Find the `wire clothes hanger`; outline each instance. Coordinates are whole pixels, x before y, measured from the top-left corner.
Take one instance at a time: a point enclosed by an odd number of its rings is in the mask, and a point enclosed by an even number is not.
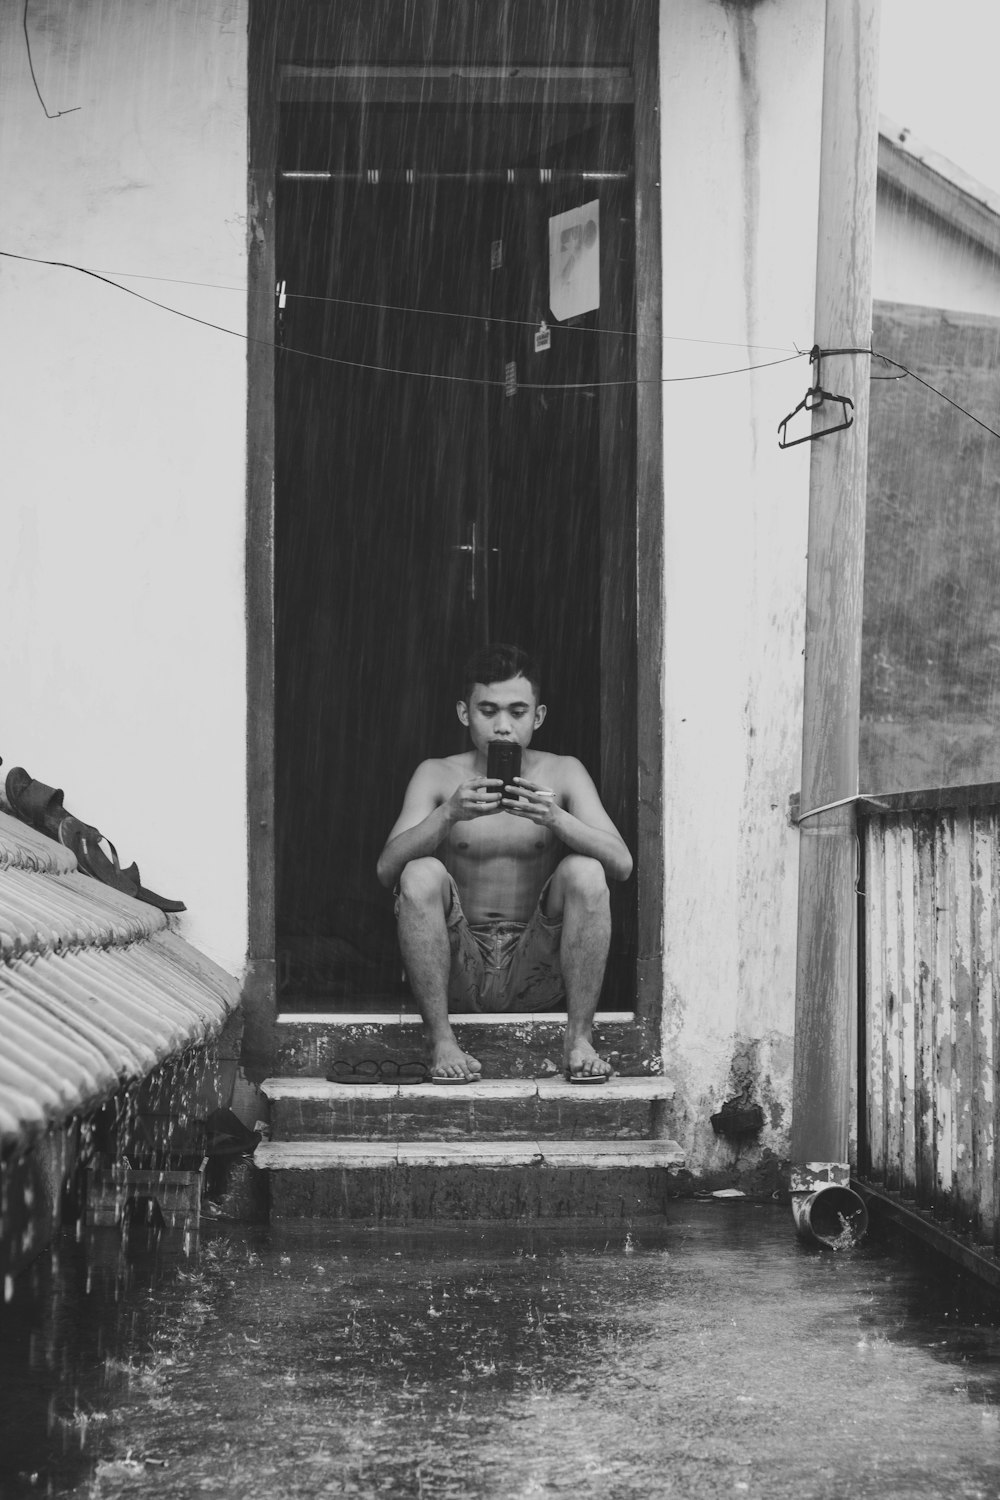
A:
[[[853,424],[854,403],[849,397],[838,395],[823,389],[821,382],[821,369],[822,353],[818,344],[811,349],[809,358],[814,370],[814,383],[807,391],[803,399],[778,425],[778,447],[784,449],[806,442],[811,442],[836,432],[845,430]],[[840,406],[842,420],[818,431],[812,431],[801,437],[787,440],[787,426],[801,411],[814,412],[828,403]]]

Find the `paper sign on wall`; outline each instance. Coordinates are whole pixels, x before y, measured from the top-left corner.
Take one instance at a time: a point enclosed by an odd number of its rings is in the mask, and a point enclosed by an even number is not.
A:
[[[549,218],[550,307],[555,320],[560,321],[600,308],[599,248],[599,200],[594,201]]]

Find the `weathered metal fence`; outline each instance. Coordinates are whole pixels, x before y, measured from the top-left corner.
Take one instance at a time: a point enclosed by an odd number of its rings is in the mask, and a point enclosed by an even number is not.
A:
[[[983,1245],[1000,1250],[1000,1207],[996,1172],[998,1021],[997,993],[1000,951],[1000,784],[889,797],[858,807],[863,859],[860,906],[862,963],[861,1068],[864,1096],[859,1114],[859,1168],[861,1177],[942,1218]]]

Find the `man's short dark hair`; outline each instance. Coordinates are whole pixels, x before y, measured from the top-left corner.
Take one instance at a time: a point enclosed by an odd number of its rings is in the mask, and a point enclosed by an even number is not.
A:
[[[531,684],[537,703],[540,699],[541,675],[537,661],[517,646],[501,643],[491,643],[475,651],[464,664],[462,688],[463,701],[469,702],[476,683],[486,684],[504,682],[521,675]]]

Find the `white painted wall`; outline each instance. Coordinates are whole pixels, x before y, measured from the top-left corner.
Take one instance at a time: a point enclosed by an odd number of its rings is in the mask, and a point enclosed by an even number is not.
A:
[[[877,201],[876,226],[873,265],[873,298],[1000,317],[1000,263],[993,255],[962,238],[939,220],[912,204],[905,208],[899,195],[886,191],[880,183]]]
[[[0,755],[65,790],[67,807],[109,834],[126,863],[137,858],[146,885],[187,902],[182,933],[233,973],[242,969],[246,951],[246,826],[244,570],[246,355],[245,341],[169,314],[72,271],[0,259],[0,407],[3,413],[3,534],[0,540],[0,637],[3,643],[3,708]],[[34,70],[48,110],[75,110],[48,120],[31,82],[19,4],[0,9],[0,194],[3,250],[92,267],[155,299],[243,334],[246,327],[246,0],[31,0],[29,23]]]
[[[763,1149],[787,1157],[792,1072],[798,836],[788,823],[788,799],[800,782],[802,658],[809,476],[808,445],[780,452],[776,428],[811,383],[807,360],[745,374],[664,386],[666,609],[664,686],[666,863],[665,1066],[677,1083],[675,1128],[696,1170],[715,1172],[737,1166],[734,1151],[714,1138],[709,1119],[745,1075],[768,1120]],[[823,0],[772,0],[755,6],[712,0],[663,0],[661,18],[664,376],[677,377],[778,360],[812,344],[824,18]],[[751,1168],[759,1153],[750,1153],[738,1165]]]

